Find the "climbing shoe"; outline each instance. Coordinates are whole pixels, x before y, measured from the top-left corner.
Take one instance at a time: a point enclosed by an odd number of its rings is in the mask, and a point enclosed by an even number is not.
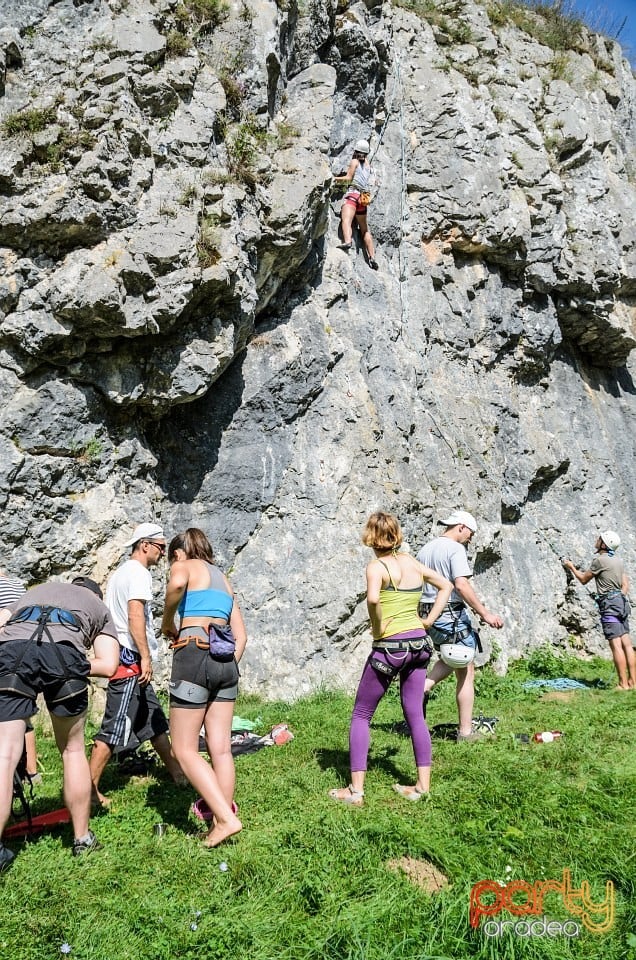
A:
[[[369,258],[369,261],[368,261],[370,268],[377,271],[379,268],[379,266],[377,262],[374,258]]]
[[[72,856],[77,857],[82,856],[86,854],[91,853],[102,848],[102,846],[97,839],[92,831],[89,830],[88,834],[85,838],[75,839],[73,843]]]
[[[15,854],[10,850],[0,841],[0,873],[9,868],[15,858]]]
[[[338,244],[338,248],[346,252],[348,252],[352,247],[352,241],[349,241],[351,242]]]

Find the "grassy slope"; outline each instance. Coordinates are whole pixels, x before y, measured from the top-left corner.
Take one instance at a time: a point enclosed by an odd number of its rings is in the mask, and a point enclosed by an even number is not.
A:
[[[433,800],[412,805],[391,792],[391,782],[411,780],[413,764],[409,740],[391,729],[401,715],[397,694],[390,692],[374,718],[366,805],[361,811],[337,805],[326,796],[328,788],[348,781],[346,744],[351,698],[326,692],[290,706],[241,701],[239,715],[262,718],[265,726],[285,719],[296,730],[295,742],[238,759],[238,793],[245,829],[238,842],[210,853],[199,847],[187,810],[192,794],[158,777],[125,779],[109,768],[105,782],[114,799],[113,810],[92,822],[106,849],[80,862],[70,858],[68,827],[21,847],[14,869],[0,881],[0,956],[18,960],[39,960],[60,956],[60,945],[70,943],[73,957],[91,960],[236,958],[240,960],[385,960],[389,958],[539,958],[602,957],[612,960],[636,957],[634,838],[633,816],[636,695],[593,690],[578,693],[569,702],[547,702],[520,688],[526,673],[519,666],[503,680],[481,671],[479,706],[501,717],[496,740],[469,746],[435,740]],[[470,886],[481,879],[559,879],[567,866],[577,883],[588,879],[596,899],[602,899],[606,879],[615,883],[617,920],[609,934],[595,936],[584,931],[579,939],[525,939],[509,934],[492,940],[468,927]],[[451,879],[451,889],[431,897],[385,867],[388,860],[406,855],[431,860]],[[46,774],[37,809],[53,806],[59,789],[59,763],[51,744],[42,741]],[[430,723],[454,720],[453,687],[448,682],[428,709]],[[515,745],[513,733],[562,728],[566,739],[550,745]],[[610,665],[599,662],[577,668],[578,675],[611,677]],[[564,921],[570,917],[557,898],[547,901],[547,916]],[[162,819],[172,825],[164,840],[153,837],[152,825]]]

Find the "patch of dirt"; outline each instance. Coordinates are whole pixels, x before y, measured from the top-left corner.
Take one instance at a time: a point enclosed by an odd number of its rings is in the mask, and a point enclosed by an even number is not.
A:
[[[436,893],[450,887],[449,879],[430,862],[405,856],[398,859],[394,859],[387,862],[387,866],[394,872],[403,872],[413,884],[428,893]]]
[[[576,697],[576,691],[554,691],[543,694],[540,698],[541,701],[550,702],[568,702],[572,700]]]

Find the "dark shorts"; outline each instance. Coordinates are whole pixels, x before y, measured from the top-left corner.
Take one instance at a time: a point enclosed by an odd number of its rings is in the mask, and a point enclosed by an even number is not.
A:
[[[214,659],[207,650],[202,649],[191,643],[174,653],[170,687],[170,702],[171,706],[193,709],[199,709],[208,703],[222,701],[234,702],[238,695],[239,670],[235,659],[223,661]],[[193,684],[207,691],[207,699],[202,700],[203,692],[195,700],[186,699],[176,695],[172,692],[174,685],[182,681]],[[185,693],[187,688],[182,687]]]
[[[0,693],[0,722],[21,719],[25,720],[37,713],[36,698],[39,693],[43,694],[49,712],[60,717],[73,717],[82,715],[88,708],[88,677],[90,666],[87,657],[71,644],[45,642],[39,643],[29,640],[0,641],[0,687],[5,687]],[[19,689],[23,683],[29,690]]]
[[[601,624],[605,639],[609,641],[620,637],[630,632],[629,617],[631,610],[629,601],[622,593],[599,597],[597,602],[601,616]]]
[[[115,752],[134,749],[142,743],[168,732],[167,718],[151,684],[142,687],[135,676],[119,680],[110,681],[107,689],[106,706],[101,728],[94,738],[111,746]]]

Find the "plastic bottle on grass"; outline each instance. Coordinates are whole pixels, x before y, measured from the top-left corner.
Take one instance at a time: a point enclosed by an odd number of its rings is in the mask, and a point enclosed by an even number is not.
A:
[[[550,743],[557,739],[561,738],[563,735],[562,731],[556,730],[552,731],[537,732],[533,736],[533,741],[543,743]]]

